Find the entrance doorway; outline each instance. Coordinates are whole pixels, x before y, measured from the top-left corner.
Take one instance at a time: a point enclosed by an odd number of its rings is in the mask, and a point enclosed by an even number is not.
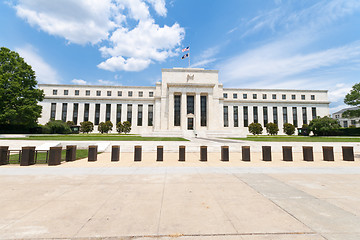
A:
[[[190,130],[194,130],[194,118],[188,118],[188,128],[186,129]]]

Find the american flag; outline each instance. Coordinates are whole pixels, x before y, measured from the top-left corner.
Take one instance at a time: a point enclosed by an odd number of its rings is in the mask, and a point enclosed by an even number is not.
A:
[[[183,49],[182,48],[182,52],[189,51],[190,49],[189,45],[188,47],[187,47]]]
[[[184,55],[183,54],[182,59],[188,58],[186,57],[189,57],[189,53],[188,53]]]

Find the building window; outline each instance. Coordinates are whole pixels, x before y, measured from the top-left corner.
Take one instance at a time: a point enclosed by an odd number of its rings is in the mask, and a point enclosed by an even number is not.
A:
[[[237,99],[238,96],[237,93],[233,93],[233,99]]]
[[[312,118],[313,120],[317,118],[317,116],[316,107],[312,107]]]
[[[264,125],[265,127],[268,122],[268,109],[265,105],[263,108],[263,115]]]
[[[244,122],[244,127],[248,127],[248,107],[246,106],[243,107]]]
[[[111,91],[107,91],[107,96],[111,96],[112,94],[112,92]]]
[[[101,91],[99,90],[96,91],[96,96],[101,96]]]
[[[254,123],[258,123],[258,108],[259,107],[255,106],[253,108],[253,115]]]
[[[138,94],[139,97],[143,97],[143,91],[139,91]]]
[[[56,114],[56,103],[51,103],[51,110],[50,119],[51,119],[55,120]]]
[[[315,100],[315,95],[311,95],[311,100]]]
[[[128,91],[128,97],[132,97],[133,96],[133,92],[132,91]]]
[[[297,112],[297,107],[293,107],[292,109],[293,113],[293,125],[296,127],[298,127]]]
[[[267,99],[267,94],[264,94],[262,95],[263,99]]]
[[[84,110],[84,121],[89,121],[89,104],[87,103],[85,103]]]
[[[68,90],[64,90],[64,95],[68,95]]]
[[[257,99],[257,94],[253,94],[253,99]]]
[[[276,98],[276,94],[272,94],[272,99],[275,100]]]
[[[224,127],[229,127],[228,116],[228,106],[224,106],[223,109],[223,114],[224,120],[223,118],[224,122]]]
[[[73,121],[75,125],[77,125],[78,119],[78,108],[79,104],[78,103],[74,103],[73,108]]]
[[[121,122],[121,118],[122,108],[122,104],[117,104],[116,117],[116,124],[120,122]]]
[[[95,104],[95,119],[94,123],[95,125],[99,125],[100,119],[100,104]]]
[[[118,96],[122,96],[122,91],[118,91],[117,94]]]
[[[305,100],[305,95],[301,95],[301,100]]]
[[[352,126],[356,126],[356,121],[355,120],[351,120],[351,124]]]
[[[194,114],[194,96],[188,95],[187,98],[187,114]]]
[[[296,100],[296,95],[291,95],[292,100]]]
[[[339,117],[339,115],[335,115],[335,118],[338,119]]]
[[[174,98],[174,126],[180,126],[181,119],[181,115],[179,114],[181,114],[180,110],[181,106],[181,96],[179,95],[175,95]]]
[[[54,89],[53,91],[53,95],[57,95],[57,90]]]
[[[343,124],[346,129],[348,126],[348,121],[343,121]]]
[[[148,126],[153,126],[153,105],[148,105]]]
[[[223,97],[226,99],[228,96],[228,94],[227,93],[223,93]]]
[[[207,126],[207,96],[201,96],[200,99],[201,120],[201,126]]]
[[[154,92],[153,94],[152,90],[150,93],[149,91],[149,97],[153,97]]]
[[[127,107],[127,121],[130,122],[131,125],[132,119],[132,104],[128,104]]]
[[[286,100],[286,95],[284,94],[282,94],[282,100]]]
[[[139,104],[138,107],[138,113],[137,122],[137,126],[142,126],[143,112],[143,105]]]
[[[302,107],[302,112],[303,120],[303,124],[307,124],[307,112],[306,107]]]
[[[243,94],[243,99],[247,99],[247,94]]]
[[[75,95],[78,96],[79,94],[79,90],[75,90]]]
[[[284,124],[289,122],[288,121],[287,107],[283,107],[283,122]]]
[[[86,90],[86,96],[90,96],[90,90]]]
[[[273,107],[273,122],[276,124],[278,124],[278,112],[277,107]]]
[[[233,106],[234,118],[234,127],[238,127],[239,126],[238,117],[238,106]]]
[[[63,103],[62,106],[62,116],[61,120],[64,122],[66,122],[67,114],[67,103]]]
[[[104,121],[110,121],[111,117],[111,104],[106,104],[106,120]]]

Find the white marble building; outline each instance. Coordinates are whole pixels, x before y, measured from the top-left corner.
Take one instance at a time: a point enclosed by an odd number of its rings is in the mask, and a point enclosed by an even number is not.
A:
[[[40,103],[43,107],[42,117],[38,120],[40,124],[45,124],[51,118],[67,121],[71,120],[78,124],[83,121],[90,121],[94,123],[96,131],[98,123],[109,120],[114,124],[128,120],[132,123],[132,132],[147,135],[210,136],[244,136],[248,134],[248,125],[253,122],[259,122],[263,126],[269,122],[277,122],[281,135],[283,123],[288,122],[300,127],[305,123],[307,124],[316,116],[329,116],[329,102],[326,90],[244,89],[224,88],[219,82],[217,70],[209,70],[189,68],[174,68],[172,69],[162,69],[162,81],[151,87],[109,86],[87,85],[65,85],[39,84],[39,88],[44,90],[45,99]]]

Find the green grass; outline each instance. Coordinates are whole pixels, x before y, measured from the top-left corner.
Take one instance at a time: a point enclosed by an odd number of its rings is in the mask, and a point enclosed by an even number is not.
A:
[[[77,149],[76,154],[76,159],[88,158],[88,149]],[[36,164],[46,164],[46,152],[38,152],[37,157]],[[19,154],[11,154],[9,158],[9,163],[12,164],[19,164]],[[66,150],[64,148],[62,151],[61,157],[62,161],[65,161],[66,154]]]
[[[254,136],[250,135],[245,138],[228,138],[231,139],[237,140],[254,141],[275,142],[360,142],[360,137],[330,137],[307,136]]]
[[[1,138],[1,140],[7,140],[5,139],[12,140],[48,140],[69,141],[187,141],[189,140],[179,137],[144,137],[136,135],[130,135],[108,134],[78,134],[74,135],[41,135],[31,136],[23,138]]]

